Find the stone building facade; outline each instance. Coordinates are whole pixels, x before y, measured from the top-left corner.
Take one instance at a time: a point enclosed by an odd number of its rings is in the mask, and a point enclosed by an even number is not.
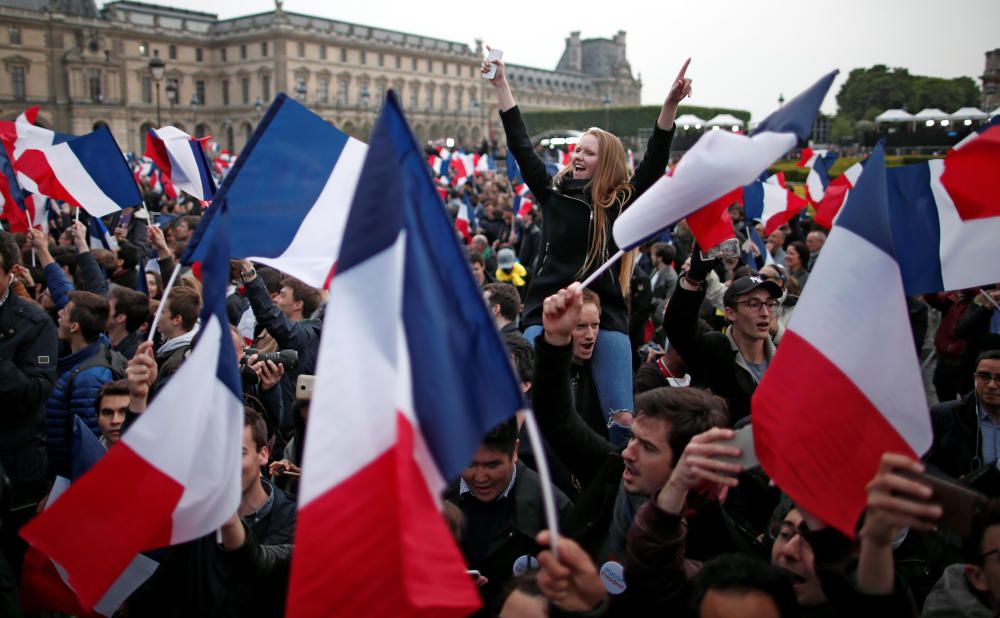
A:
[[[273,11],[224,20],[212,14],[124,0],[112,2],[99,11],[92,0],[0,0],[0,59],[5,69],[0,81],[0,117],[12,118],[30,104],[40,106],[39,122],[63,132],[83,134],[102,123],[108,125],[124,149],[142,152],[147,128],[170,123],[196,136],[213,135],[225,149],[241,151],[277,92],[285,91],[343,130],[363,139],[371,129],[387,88],[395,89],[419,140],[453,137],[459,144],[474,144],[501,131],[493,89],[478,75],[483,46],[438,39],[283,11],[281,0]],[[642,82],[633,78],[625,54],[625,32],[620,32],[612,39],[582,39],[573,32],[556,71],[509,64],[508,75],[524,109],[597,107],[638,103]],[[165,64],[162,79],[154,79],[149,62],[157,56]]]
[[[986,59],[984,73],[981,78],[983,95],[982,109],[988,113],[992,111],[1000,108],[1000,48],[985,53]]]

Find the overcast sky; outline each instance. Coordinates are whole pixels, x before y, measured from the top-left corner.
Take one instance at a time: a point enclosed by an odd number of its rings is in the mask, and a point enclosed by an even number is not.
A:
[[[694,78],[694,94],[690,104],[748,109],[758,121],[775,109],[779,93],[789,98],[835,67],[842,72],[824,103],[823,112],[836,112],[835,95],[850,69],[881,64],[908,68],[911,73],[949,78],[969,75],[981,86],[986,51],[1000,47],[1000,0],[842,0],[818,3],[807,0],[722,0],[678,3],[667,0],[584,2],[509,0],[488,3],[397,0],[336,1],[285,0],[284,10],[468,43],[473,48],[476,37],[503,50],[509,62],[554,70],[570,31],[579,30],[583,38],[610,38],[619,30],[627,31],[627,56],[634,74],[643,78],[642,100],[646,104],[660,103],[685,57],[693,57],[687,76]],[[222,18],[274,10],[272,0],[156,0],[158,4],[216,13]]]

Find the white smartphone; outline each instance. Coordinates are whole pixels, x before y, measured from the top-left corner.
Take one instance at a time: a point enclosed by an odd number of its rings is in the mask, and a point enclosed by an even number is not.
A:
[[[494,61],[498,61],[502,59],[503,54],[502,50],[496,49],[492,49],[485,60],[489,63],[493,63]],[[497,64],[491,64],[489,71],[482,74],[483,78],[491,80],[496,76]]]

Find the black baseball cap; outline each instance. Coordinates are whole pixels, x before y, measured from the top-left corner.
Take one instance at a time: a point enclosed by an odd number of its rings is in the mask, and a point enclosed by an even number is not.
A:
[[[780,298],[783,292],[780,286],[776,283],[757,275],[752,276],[746,276],[736,279],[724,293],[723,300],[725,306],[730,306],[735,298],[749,293],[760,288],[767,290],[772,298]]]

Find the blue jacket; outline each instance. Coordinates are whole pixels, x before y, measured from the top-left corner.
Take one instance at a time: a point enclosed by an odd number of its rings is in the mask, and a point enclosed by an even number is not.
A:
[[[77,257],[77,266],[83,289],[107,297],[109,293],[109,287],[108,282],[92,253],[88,252],[79,253]],[[77,289],[72,280],[67,276],[58,263],[54,262],[45,266],[43,270],[55,307],[60,310],[69,302],[68,293]]]
[[[70,457],[73,415],[81,417],[98,438],[101,434],[97,420],[95,404],[97,394],[101,387],[114,379],[112,370],[105,363],[85,368],[78,372],[74,370],[94,356],[107,354],[106,345],[99,339],[79,351],[58,359],[57,371],[59,375],[52,393],[46,405],[46,427],[49,476],[58,475],[70,477]]]

